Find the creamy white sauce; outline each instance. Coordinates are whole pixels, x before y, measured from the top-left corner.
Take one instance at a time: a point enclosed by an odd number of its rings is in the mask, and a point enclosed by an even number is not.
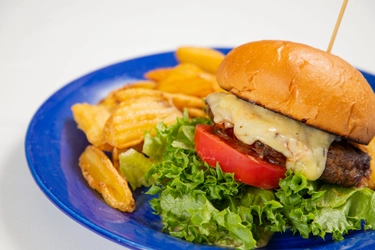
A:
[[[286,156],[286,168],[295,171],[302,171],[302,174],[309,180],[315,180],[319,178],[324,171],[328,149],[335,137],[333,135],[306,125],[282,115],[268,110],[240,99],[232,94],[220,92],[208,95],[205,99],[213,114],[215,123],[222,123],[228,128],[232,128],[236,137],[241,141],[250,145],[258,140]]]

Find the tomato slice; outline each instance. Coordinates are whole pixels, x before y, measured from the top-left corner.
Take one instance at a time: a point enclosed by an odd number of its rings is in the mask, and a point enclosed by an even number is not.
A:
[[[212,125],[199,124],[196,126],[195,139],[194,137],[196,151],[199,157],[213,167],[216,167],[216,163],[219,163],[224,172],[234,173],[234,178],[249,185],[265,189],[274,189],[279,187],[279,180],[285,177],[286,168],[266,161],[262,159],[240,152],[230,145],[223,139],[212,133],[214,129]]]

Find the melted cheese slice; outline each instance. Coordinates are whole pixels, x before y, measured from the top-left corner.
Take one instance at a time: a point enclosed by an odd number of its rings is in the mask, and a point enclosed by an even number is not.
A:
[[[205,99],[213,114],[215,123],[220,123],[224,124],[226,128],[232,128],[236,137],[241,141],[249,145],[258,140],[286,156],[286,168],[291,169],[295,172],[300,171],[309,180],[315,180],[319,178],[324,171],[328,149],[335,137],[330,134],[314,128],[279,114],[242,100],[231,94],[220,92],[208,95]]]

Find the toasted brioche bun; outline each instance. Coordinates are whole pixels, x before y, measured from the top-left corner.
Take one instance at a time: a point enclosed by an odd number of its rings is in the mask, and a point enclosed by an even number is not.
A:
[[[361,73],[343,59],[321,50],[306,45],[285,41],[276,41],[270,40],[247,43],[234,49],[227,55],[217,71],[217,80],[221,87],[243,99],[317,128],[361,144],[368,144],[375,134],[375,96],[371,87]]]

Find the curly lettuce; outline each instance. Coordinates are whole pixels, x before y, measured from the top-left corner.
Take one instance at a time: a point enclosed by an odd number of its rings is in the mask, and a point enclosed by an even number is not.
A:
[[[318,182],[307,181],[300,173],[292,174],[289,170],[285,179],[280,181],[280,189],[276,190],[276,196],[283,206],[283,214],[287,217],[289,226],[294,233],[298,232],[303,238],[308,238],[310,234],[324,238],[327,233],[331,233],[334,240],[343,240],[345,235],[351,230],[360,230],[364,222],[364,229],[374,229],[375,223],[375,198],[374,191],[368,188],[346,188],[335,185],[325,184]]]
[[[309,181],[299,173],[293,174],[290,170],[286,174],[286,178],[280,181],[280,188],[274,191],[260,189],[243,184],[235,180],[232,173],[224,173],[218,164],[215,168],[210,167],[197,156],[194,146],[195,125],[201,123],[210,123],[209,119],[202,118],[196,119],[189,119],[186,115],[171,126],[167,126],[161,123],[157,126],[155,135],[147,134],[144,143],[143,152],[151,158],[153,163],[145,178],[153,178],[154,183],[149,190],[148,194],[157,195],[149,202],[155,213],[160,215],[164,226],[163,230],[174,236],[192,242],[244,249],[251,249],[266,245],[274,232],[284,232],[289,229],[305,238],[312,235],[324,238],[329,232],[335,240],[342,240],[344,235],[350,230],[360,230],[364,221],[364,229],[374,229],[375,223],[375,199],[374,192],[369,189],[346,188]]]

